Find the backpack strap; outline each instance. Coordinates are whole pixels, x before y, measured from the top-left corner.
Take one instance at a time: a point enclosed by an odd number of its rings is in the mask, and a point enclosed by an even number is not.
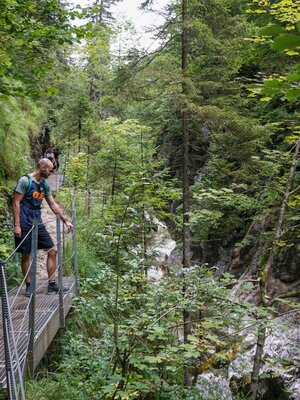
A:
[[[28,179],[28,186],[26,190],[25,195],[27,195],[30,191],[32,187],[32,180],[30,176],[28,175],[23,175],[26,176]]]
[[[50,188],[49,184],[43,177],[41,180],[45,187],[45,189],[46,187],[48,191]]]

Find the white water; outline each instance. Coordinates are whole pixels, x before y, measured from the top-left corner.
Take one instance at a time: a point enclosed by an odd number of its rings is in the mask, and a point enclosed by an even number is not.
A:
[[[300,400],[300,379],[299,372],[300,350],[300,333],[299,320],[296,312],[295,315],[291,314],[274,319],[270,327],[267,331],[267,336],[264,348],[263,361],[260,374],[268,374],[276,376],[277,374],[283,378],[285,388],[289,390],[291,399]],[[228,373],[229,378],[236,377],[241,378],[251,373],[253,366],[253,362],[256,346],[256,330],[254,326],[245,336],[240,350],[235,359],[231,362]]]
[[[148,277],[152,280],[159,280],[167,272],[170,265],[168,261],[172,251],[176,248],[176,242],[172,239],[165,223],[161,222],[155,218],[153,221],[157,227],[157,231],[154,236],[148,247],[147,251],[147,255],[154,258],[158,262],[149,268],[147,273]]]

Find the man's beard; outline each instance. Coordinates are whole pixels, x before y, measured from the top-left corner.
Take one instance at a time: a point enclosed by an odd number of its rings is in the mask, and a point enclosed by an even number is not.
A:
[[[42,171],[41,172],[41,177],[44,178],[48,178],[48,176],[46,172]]]

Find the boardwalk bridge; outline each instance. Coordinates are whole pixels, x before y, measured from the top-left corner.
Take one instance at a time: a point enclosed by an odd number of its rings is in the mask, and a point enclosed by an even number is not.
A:
[[[12,278],[9,273],[17,274],[17,269],[11,268],[11,264],[17,264],[17,257],[16,248],[5,260],[0,262],[1,298],[1,311],[2,315],[0,319],[0,388],[7,390],[7,396],[9,400],[25,399],[23,380],[25,375],[32,377],[36,368],[59,329],[65,327],[65,318],[69,311],[73,296],[79,293],[78,262],[77,258],[76,237],[75,198],[74,193],[70,190],[70,206],[71,221],[74,227],[72,234],[72,239],[65,236],[59,217],[52,216],[56,219],[56,244],[58,252],[57,259],[57,276],[60,287],[64,286],[68,288],[67,292],[60,291],[57,295],[47,295],[48,278],[44,277],[37,277],[36,270],[38,256],[37,247],[37,241],[38,223],[33,224],[31,231],[31,236],[32,247],[30,267],[31,285],[34,291],[29,298],[25,296],[25,277],[17,286],[9,290]],[[49,177],[48,181],[52,190],[58,190],[63,181],[63,176],[56,174]],[[66,241],[72,249],[64,252]],[[66,265],[68,269],[68,277],[63,277]]]

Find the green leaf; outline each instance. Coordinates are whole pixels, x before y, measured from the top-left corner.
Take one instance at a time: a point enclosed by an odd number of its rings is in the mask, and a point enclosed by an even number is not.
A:
[[[152,364],[154,364],[162,362],[162,358],[159,356],[145,356],[144,360],[149,363]]]
[[[286,33],[286,34],[281,35],[273,42],[272,47],[273,49],[278,51],[293,50],[298,47],[300,46],[300,36],[293,34]]]
[[[122,376],[118,374],[115,374],[111,376],[110,377],[109,381],[112,383],[116,383],[120,381],[123,377]]]
[[[287,91],[285,97],[289,100],[295,100],[299,98],[300,96],[300,89],[292,89]]]
[[[289,218],[290,220],[295,221],[299,221],[300,220],[300,216],[293,216]]]
[[[164,333],[165,331],[165,329],[164,328],[157,325],[155,325],[154,327],[153,325],[153,330],[156,332],[160,333]]]
[[[106,385],[108,386],[104,386],[102,389],[104,393],[108,394],[114,392],[116,388],[115,387],[114,385]]]
[[[129,393],[126,391],[118,391],[118,395],[122,397],[123,398],[129,398]]]
[[[46,89],[46,94],[49,95],[54,95],[58,94],[58,90],[54,87],[50,87]]]
[[[271,378],[271,374],[265,373],[261,374],[260,374],[259,378],[260,376],[260,379],[266,379]]]
[[[290,50],[291,51],[287,51],[286,54],[290,56],[299,55],[299,52],[298,51]]]
[[[269,78],[264,80],[264,86],[268,88],[276,89],[277,88],[288,87],[288,85],[281,79],[277,79]]]
[[[270,25],[260,29],[259,32],[261,35],[266,36],[276,36],[284,32],[284,29],[280,26],[274,25]]]
[[[277,94],[281,93],[281,89],[280,88],[276,88],[267,87],[263,88],[260,92],[260,94],[265,95],[267,96],[265,97],[271,97]]]
[[[300,73],[294,73],[287,76],[287,81],[290,82],[295,81],[299,81],[300,79]]]

